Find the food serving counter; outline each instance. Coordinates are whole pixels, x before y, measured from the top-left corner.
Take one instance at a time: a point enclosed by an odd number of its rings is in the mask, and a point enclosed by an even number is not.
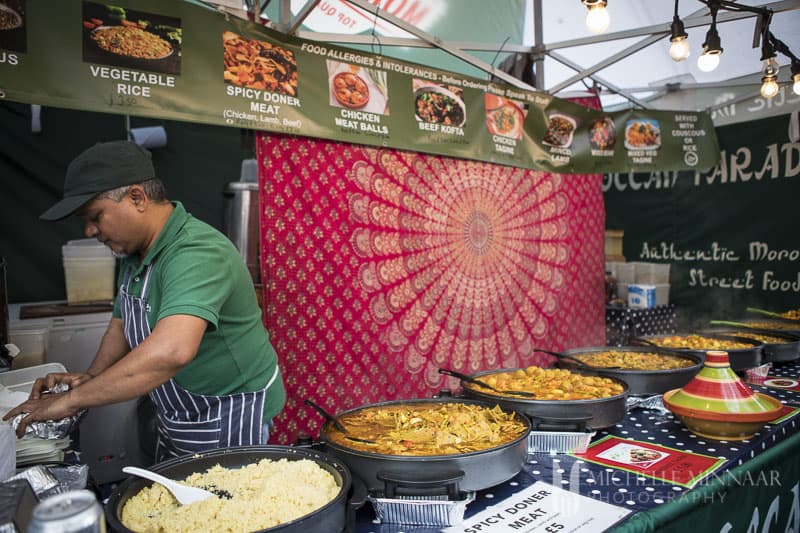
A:
[[[530,454],[522,472],[507,482],[476,493],[474,502],[467,504],[462,523],[445,531],[454,533],[487,533],[511,531],[536,531],[556,533],[562,530],[558,521],[519,523],[510,528],[500,520],[484,520],[487,510],[501,509],[517,502],[515,496],[541,484],[597,501],[605,502],[630,513],[609,530],[618,531],[744,531],[751,527],[755,530],[797,531],[800,518],[800,415],[800,363],[775,364],[761,384],[750,384],[754,390],[772,395],[785,404],[784,413],[774,422],[766,426],[751,439],[743,441],[719,441],[693,435],[671,413],[655,409],[631,409],[622,422],[604,431],[597,432],[585,454]],[[431,533],[445,528],[382,523],[377,523],[372,506],[366,505],[357,514],[356,533]],[[589,525],[576,531],[599,531]]]

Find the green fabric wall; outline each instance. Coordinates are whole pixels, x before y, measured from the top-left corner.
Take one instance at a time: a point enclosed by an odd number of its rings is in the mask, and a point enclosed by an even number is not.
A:
[[[31,106],[3,101],[0,106],[0,255],[7,259],[8,302],[12,303],[67,299],[60,248],[66,241],[84,237],[82,224],[74,216],[59,222],[44,222],[38,216],[61,196],[66,167],[74,156],[97,142],[126,139],[125,116],[44,107],[41,112],[42,131],[38,133],[31,132]],[[166,147],[152,150],[157,175],[165,182],[170,199],[182,201],[190,213],[220,229],[223,227],[224,187],[228,182],[239,180],[241,159],[253,157],[253,133],[246,130],[179,122],[144,119],[131,117],[131,127],[164,125],[168,138]]]

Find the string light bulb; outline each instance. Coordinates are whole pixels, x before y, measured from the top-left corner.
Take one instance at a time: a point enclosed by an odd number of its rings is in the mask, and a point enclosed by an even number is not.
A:
[[[800,61],[792,61],[791,68],[792,80],[793,84],[792,89],[795,95],[800,95]]]
[[[716,9],[712,9],[712,22],[703,44],[703,53],[698,59],[698,68],[704,72],[710,72],[717,68],[719,64],[721,55],[723,51],[720,38],[716,28]]]
[[[682,21],[675,14],[671,27],[671,33],[669,53],[670,56],[674,61],[678,62],[686,60],[690,54],[690,48],[687,39],[688,35],[685,30]]]
[[[774,57],[770,57],[765,62],[765,66],[763,71],[762,84],[760,91],[761,97],[768,99],[775,97],[779,91],[779,86],[777,82],[777,77],[779,69],[779,66]]]
[[[587,7],[589,11],[586,18],[586,25],[590,32],[597,34],[605,32],[608,28],[610,24],[610,17],[606,8],[607,6],[607,0],[582,0],[583,4]]]

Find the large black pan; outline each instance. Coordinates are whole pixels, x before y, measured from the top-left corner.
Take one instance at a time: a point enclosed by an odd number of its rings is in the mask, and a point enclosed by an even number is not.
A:
[[[701,331],[691,331],[671,334],[655,335],[639,337],[632,340],[633,343],[651,346],[659,339],[676,336],[700,335],[715,339],[733,341],[749,345],[747,348],[742,348],[723,350],[728,353],[731,368],[735,371],[739,371],[760,366],[762,363],[762,343],[753,339],[728,335],[722,335],[715,333],[705,333]],[[670,347],[668,348],[685,353],[692,353],[699,356],[705,361],[705,352],[720,349],[716,348]]]
[[[797,335],[800,335],[800,320],[784,319],[765,317],[756,318],[752,317],[737,319],[733,321],[746,324],[750,327],[775,331]]]
[[[559,366],[574,369],[585,369],[593,371],[600,375],[616,378],[627,383],[630,389],[629,393],[633,395],[649,395],[662,394],[666,391],[683,387],[699,372],[703,365],[703,359],[694,353],[681,353],[663,348],[651,347],[631,346],[613,347],[606,346],[602,347],[590,347],[571,349],[560,352],[553,352],[535,349],[553,355],[559,359]],[[638,370],[619,368],[605,368],[591,365],[591,354],[610,352],[634,352],[653,353],[677,359],[688,359],[693,362],[691,366],[676,369],[660,370]],[[590,360],[585,362],[573,358],[577,356],[584,356]]]
[[[321,428],[320,441],[327,452],[340,458],[356,476],[363,480],[369,491],[390,496],[398,488],[409,494],[429,494],[445,490],[451,496],[460,491],[477,491],[499,484],[515,476],[523,467],[527,453],[530,422],[523,416],[515,414],[528,429],[519,437],[512,441],[490,449],[470,453],[430,456],[401,456],[367,452],[349,448],[332,442],[327,436],[334,431],[338,431],[330,421]],[[493,407],[495,404],[466,399],[446,398],[389,401],[362,406],[336,414],[339,419],[350,413],[369,408],[402,404],[462,403]]]
[[[781,342],[764,342],[762,348],[762,354],[763,362],[789,362],[800,358],[800,336],[780,330],[765,329],[748,327],[743,324],[741,328],[730,325],[722,327],[715,327],[706,331],[714,332],[726,335],[746,336],[747,331],[751,333],[780,338]]]
[[[504,408],[524,414],[530,418],[533,430],[562,431],[579,431],[600,429],[612,426],[622,420],[626,413],[626,398],[629,393],[629,387],[624,381],[613,377],[608,377],[623,386],[623,392],[612,397],[582,400],[541,400],[507,396],[501,396],[466,386],[463,380],[462,384],[466,396],[498,404]],[[496,373],[512,371],[519,369],[502,369],[479,372],[471,375],[472,378],[482,379]],[[587,375],[600,375],[595,371],[576,370],[572,372]]]
[[[339,486],[340,490],[334,499],[323,507],[309,514],[282,525],[262,530],[271,533],[323,533],[340,532],[354,524],[355,509],[364,503],[365,494],[354,494],[348,502],[348,494],[352,485],[357,488],[360,484],[354,483],[351,474],[345,464],[335,458],[316,450],[300,447],[276,446],[263,445],[225,448],[176,458],[155,465],[150,469],[170,478],[180,480],[194,473],[203,472],[218,464],[226,468],[237,468],[266,459],[277,460],[281,459],[294,460],[308,459],[313,461],[333,476]],[[112,531],[132,533],[120,520],[122,508],[127,501],[152,482],[136,477],[131,477],[126,480],[113,491],[105,506],[105,516]],[[209,524],[209,531],[214,529],[213,524]]]

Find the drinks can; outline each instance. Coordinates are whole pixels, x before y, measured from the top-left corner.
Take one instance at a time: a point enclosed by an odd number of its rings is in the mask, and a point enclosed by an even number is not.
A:
[[[106,533],[106,525],[102,508],[93,493],[87,490],[74,490],[50,497],[40,502],[35,506],[26,533]]]

